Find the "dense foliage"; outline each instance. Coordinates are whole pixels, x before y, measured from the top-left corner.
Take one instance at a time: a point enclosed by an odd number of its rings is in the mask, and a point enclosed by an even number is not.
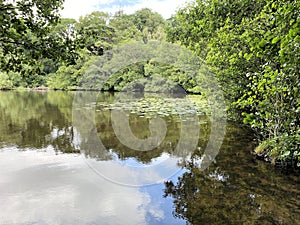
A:
[[[59,20],[59,11],[63,2],[62,0],[48,1],[41,0],[35,1],[29,0],[20,0],[14,1],[2,0],[0,4],[0,62],[1,72],[10,72],[0,77],[0,88],[10,88],[13,86],[33,86],[42,83],[44,79],[42,75],[45,75],[41,69],[41,64],[43,60],[64,61],[68,62],[72,61],[75,56],[73,51],[75,47],[73,43],[62,37],[57,33],[50,31],[55,27]]]
[[[194,51],[201,56],[216,74],[221,84],[227,99],[229,108],[235,119],[242,119],[244,123],[248,124],[258,131],[263,142],[257,149],[258,155],[270,159],[279,161],[283,159],[295,164],[300,158],[300,119],[299,115],[300,107],[300,97],[299,93],[300,83],[299,75],[300,33],[300,1],[278,0],[261,0],[257,1],[241,0],[236,1],[224,0],[213,0],[203,1],[199,0],[178,11],[176,15],[171,18],[167,30],[167,37],[169,41],[181,43]]]
[[[78,52],[80,56],[75,65],[61,65],[55,73],[50,73],[47,80],[47,85],[52,88],[57,89],[77,89],[78,85],[84,74],[91,74],[93,80],[99,75],[93,67],[98,66],[92,63],[110,50],[117,47],[122,44],[132,41],[138,41],[146,44],[151,40],[162,40],[165,38],[164,31],[165,21],[159,14],[147,9],[142,9],[131,15],[124,14],[121,10],[111,17],[107,14],[102,12],[95,12],[80,18],[78,22],[75,21],[72,26],[75,34],[74,41],[78,43],[79,47]],[[111,91],[116,90],[120,90],[128,83],[134,80],[148,76],[148,72],[152,62],[145,62],[138,65],[134,65],[117,72],[107,83],[102,89]],[[171,69],[157,66],[156,69],[163,71]],[[61,21],[67,21],[65,19]]]

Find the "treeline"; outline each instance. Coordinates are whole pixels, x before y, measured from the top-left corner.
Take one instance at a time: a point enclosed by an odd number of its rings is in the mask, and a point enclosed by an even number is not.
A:
[[[34,38],[32,46],[26,46],[28,40],[24,40],[21,48],[18,43],[19,39],[14,43],[5,43],[6,45],[0,45],[0,50],[4,51],[3,57],[9,55],[9,60],[4,59],[1,66],[2,72],[0,79],[0,89],[7,89],[19,87],[34,87],[45,86],[54,89],[60,89],[65,90],[76,89],[83,75],[91,63],[98,57],[117,46],[130,41],[140,41],[146,44],[151,40],[165,40],[165,26],[166,22],[161,15],[146,8],[140,10],[133,14],[129,15],[125,14],[121,11],[112,16],[103,12],[94,12],[79,19],[79,20],[63,18],[47,27],[47,34],[41,35],[39,31]],[[111,83],[106,89],[111,90],[116,90],[120,89],[119,84],[129,82],[135,77],[143,77],[144,73],[144,66],[148,68],[148,73],[151,73],[152,62],[145,62],[146,65],[134,65],[129,69],[125,69],[118,74],[123,79],[116,79],[115,83]],[[30,50],[35,49],[34,43],[46,49],[40,49],[40,56]],[[20,47],[19,53],[10,52],[7,45]],[[170,67],[163,65],[161,71],[169,70],[169,73],[173,73],[177,75],[178,73]],[[24,33],[32,32],[33,27],[25,27]],[[9,42],[14,38],[11,34],[5,34]],[[12,23],[11,28],[14,32],[23,34],[22,31],[17,31]],[[40,39],[48,39],[48,44],[41,43]],[[24,56],[24,52],[26,55],[26,60],[20,58]],[[45,47],[50,44],[53,45],[49,48]],[[21,65],[16,68],[15,65]]]
[[[300,13],[300,0],[260,0],[256,1],[244,0],[198,0],[180,9],[169,20],[164,20],[159,14],[147,9],[142,9],[131,15],[124,14],[121,10],[112,16],[102,12],[94,12],[77,20],[60,18],[58,13],[63,1],[59,0],[53,1],[19,1],[14,4],[1,1],[0,6],[0,89],[8,89],[18,87],[35,87],[42,86],[65,90],[76,89],[83,75],[92,64],[97,57],[123,43],[137,41],[147,44],[153,40],[167,41],[186,46],[201,58],[216,75],[227,99],[228,111],[231,117],[251,126],[258,133],[261,144],[256,150],[257,156],[276,162],[285,162],[300,166],[300,94],[299,64],[300,46],[300,28],[299,23]],[[151,60],[133,65],[118,72],[104,86],[105,90],[116,91],[121,90],[128,83],[140,78],[161,74],[178,83],[187,91],[197,90],[197,81],[192,80],[177,68]]]

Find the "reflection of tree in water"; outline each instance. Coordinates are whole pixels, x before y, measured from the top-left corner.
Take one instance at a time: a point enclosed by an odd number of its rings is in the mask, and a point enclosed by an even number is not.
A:
[[[106,148],[111,150],[118,155],[119,159],[124,160],[128,158],[134,158],[139,161],[146,164],[151,162],[151,160],[160,157],[163,153],[167,153],[171,155],[179,156],[174,150],[178,143],[181,133],[181,125],[179,116],[168,116],[162,117],[167,125],[167,131],[166,136],[160,145],[152,150],[146,151],[140,151],[128,148],[121,143],[116,136],[112,126],[112,123],[110,115],[110,111],[99,111],[96,116],[96,125],[98,134],[103,144]],[[139,138],[142,139],[149,137],[151,135],[149,129],[149,118],[141,117],[136,114],[130,114],[129,118],[130,127],[134,135]],[[203,149],[206,145],[208,140],[209,130],[209,123],[206,117],[202,118],[203,125],[200,127],[201,131],[201,137],[198,144],[199,148]]]
[[[0,142],[7,146],[15,145],[21,148],[33,148],[38,149],[45,148],[51,145],[56,151],[68,153],[78,152],[74,145],[74,129],[71,123],[71,114],[73,94],[64,92],[0,92],[0,111],[1,115],[0,120],[1,133]]]
[[[186,135],[185,139],[189,138],[190,134],[181,134],[181,119],[179,115],[159,116],[164,119],[167,125],[167,132],[166,137],[162,143],[155,149],[148,151],[137,151],[122,145],[116,136],[112,126],[111,115],[111,111],[106,109],[96,112],[95,116],[96,126],[94,123],[90,108],[85,110],[76,121],[81,124],[82,129],[79,131],[72,123],[72,110],[74,93],[70,92],[0,92],[0,124],[1,130],[0,143],[6,146],[16,146],[21,149],[27,148],[38,149],[46,148],[51,145],[56,151],[65,153],[84,152],[87,157],[95,158],[98,160],[107,160],[112,158],[111,152],[115,153],[119,159],[124,160],[130,158],[134,158],[140,162],[148,164],[154,159],[160,157],[163,153],[167,153],[171,155],[180,156],[174,151],[181,135]],[[129,117],[130,127],[134,135],[138,138],[143,139],[150,136],[149,123],[150,119],[156,116],[148,117],[141,117],[136,113],[131,113]],[[210,129],[210,125],[207,117],[202,117],[201,120],[200,132],[199,147],[204,148],[207,142]],[[98,101],[107,104],[113,103],[115,100],[114,96],[108,93],[98,94]],[[103,145],[98,144],[101,141]]]
[[[187,134],[183,134],[181,131],[182,127],[182,121],[185,117],[180,114],[191,113],[191,108],[194,109],[190,102],[183,98],[182,93],[178,94],[166,94],[142,93],[138,92],[134,93],[119,93],[113,98],[109,98],[109,102],[105,99],[108,98],[98,99],[95,116],[97,135],[101,141],[106,151],[111,151],[116,154],[119,159],[124,160],[130,158],[134,158],[140,162],[147,164],[151,162],[154,159],[159,157],[164,153],[181,157],[182,151],[178,153],[174,151],[181,137],[184,136],[187,145],[192,137],[191,133]],[[131,132],[137,139],[144,140],[152,136],[149,128],[150,120],[158,117],[164,120],[166,127],[166,135],[158,147],[148,151],[143,151],[135,150],[126,146],[121,143],[116,134],[112,125],[111,110],[127,112],[127,117],[117,118],[121,120],[128,120]],[[210,124],[208,118],[203,115],[200,119],[202,123],[200,127],[201,131],[201,136],[199,140],[199,147],[204,148],[208,140],[208,136],[210,131]],[[101,155],[94,150],[90,148],[89,154],[94,156]],[[81,114],[81,118],[87,114],[87,112]],[[85,135],[86,137],[91,138],[92,135]]]
[[[108,149],[110,149],[117,154],[120,159],[124,159],[133,157],[138,160],[144,163],[148,163],[151,162],[151,159],[158,157],[165,151],[166,152],[171,153],[172,148],[177,142],[179,137],[178,133],[173,134],[171,138],[170,132],[174,129],[168,129],[167,137],[170,139],[164,141],[159,147],[149,151],[137,151],[129,148],[125,146],[119,141],[114,132],[113,128],[111,124],[110,111],[104,111],[98,114],[101,119],[97,125],[98,134],[102,142],[106,147]],[[146,138],[150,136],[149,125],[149,120],[146,118],[142,118],[136,115],[130,115],[130,126],[133,133],[135,135],[139,138],[142,139]],[[179,131],[176,129],[177,132]]]
[[[183,165],[188,171],[178,178],[177,184],[171,181],[165,182],[165,197],[172,197],[174,204],[174,216],[185,219],[188,224],[295,224],[299,221],[299,202],[297,202],[297,197],[300,193],[297,187],[298,183],[297,176],[278,176],[272,167],[268,169],[268,165],[253,160],[250,155],[248,150],[250,146],[251,140],[246,137],[247,132],[229,127],[221,150],[216,160],[216,164],[211,165],[208,169],[202,171],[197,167],[196,163],[191,160]],[[291,188],[287,190],[285,188],[287,184]],[[285,196],[280,195],[285,192]]]
[[[187,156],[183,148],[189,153],[189,147],[196,137],[196,146],[198,140],[198,147],[204,149],[207,143],[210,131],[210,120],[205,116],[200,116],[201,124],[200,129],[201,137],[197,140],[199,130],[198,123],[194,122],[196,117],[198,119],[196,107],[189,100],[182,98],[182,94],[178,95],[166,96],[152,94],[130,93],[118,93],[117,97],[108,93],[82,92],[78,92],[74,105],[73,124],[79,130],[81,142],[80,147],[83,153],[88,157],[95,158],[98,160],[107,160],[113,158],[117,158],[120,160],[125,160],[132,158],[142,163],[148,164],[165,153],[178,157],[183,157]],[[139,140],[144,140],[153,137],[149,128],[151,118],[161,118],[166,123],[166,134],[159,146],[148,151],[141,151],[134,147],[128,147],[119,140],[113,126],[113,122],[119,124],[120,120],[124,120],[128,121],[132,136]],[[128,114],[112,119],[112,110],[123,112],[127,112]],[[195,125],[191,126],[189,119],[193,120]],[[189,128],[197,128],[197,134]],[[183,129],[182,120],[186,120]],[[180,148],[176,149],[178,145],[180,139]],[[201,103],[206,102],[201,98]]]

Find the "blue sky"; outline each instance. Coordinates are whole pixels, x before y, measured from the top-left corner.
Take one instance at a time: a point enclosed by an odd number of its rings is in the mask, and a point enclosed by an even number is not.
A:
[[[112,14],[118,10],[122,10],[126,13],[130,14],[142,8],[149,8],[161,14],[165,18],[169,18],[173,14],[174,14],[177,8],[183,6],[187,2],[193,1],[191,0],[65,0],[64,9],[61,13],[63,17],[72,18],[78,19],[78,18],[94,11],[104,11]]]

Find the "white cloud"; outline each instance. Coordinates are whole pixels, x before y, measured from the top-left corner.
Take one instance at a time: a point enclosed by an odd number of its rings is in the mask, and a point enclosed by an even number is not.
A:
[[[174,14],[177,8],[183,6],[187,2],[192,0],[144,0],[136,1],[136,4],[127,5],[125,0],[123,5],[122,1],[106,0],[65,0],[64,6],[64,10],[62,12],[62,17],[69,18],[73,18],[77,19],[81,16],[83,16],[94,11],[104,11],[112,14],[117,11],[121,9],[126,13],[130,14],[140,9],[145,8],[149,8],[156,12],[160,13],[164,18],[169,18],[173,14]],[[114,2],[119,2],[115,4],[111,4]]]

